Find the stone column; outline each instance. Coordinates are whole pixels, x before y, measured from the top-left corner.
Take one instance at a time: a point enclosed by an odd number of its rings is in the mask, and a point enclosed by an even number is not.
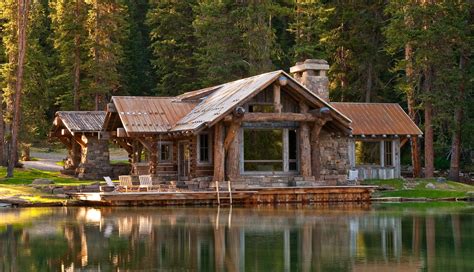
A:
[[[101,139],[99,140],[97,135],[82,135],[81,139],[85,146],[82,150],[81,162],[77,170],[78,176],[79,179],[88,180],[99,180],[106,176],[110,176],[112,171],[112,167],[110,166],[110,162],[108,145],[108,141]]]

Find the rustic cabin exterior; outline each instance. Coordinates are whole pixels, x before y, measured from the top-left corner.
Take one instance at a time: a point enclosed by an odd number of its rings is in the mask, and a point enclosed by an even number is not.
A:
[[[326,76],[329,65],[324,60],[307,60],[291,68],[292,76],[283,71],[275,71],[191,92],[175,97],[142,97],[120,96],[113,97],[107,108],[101,131],[97,138],[111,141],[128,151],[132,175],[151,174],[157,182],[177,181],[178,185],[192,189],[208,188],[218,182],[230,180],[235,188],[331,185],[346,184],[348,169],[358,169],[360,178],[387,178],[399,176],[399,157],[401,141],[410,136],[421,135],[420,131],[397,104],[364,104],[377,114],[368,114],[355,103],[329,103],[328,80]],[[358,154],[366,149],[359,146],[369,146],[376,140],[383,143],[379,149],[380,159],[368,165],[358,162],[364,157]],[[369,130],[382,124],[393,129],[373,131]],[[377,112],[386,105],[390,110]],[[373,147],[366,152],[375,152]],[[398,130],[409,126],[409,130]]]
[[[106,114],[104,111],[59,111],[56,114],[50,136],[62,142],[68,148],[68,155],[64,162],[64,168],[62,172],[85,180],[100,179],[104,176],[116,176],[119,174],[128,172],[128,166],[120,165],[111,166],[109,156],[108,141],[98,137],[99,133],[102,129]]]
[[[410,137],[421,137],[423,132],[413,123],[409,117],[399,105],[394,103],[342,103],[332,103],[330,104],[351,119],[352,132],[349,139],[349,155],[350,168],[358,171],[358,177],[360,180],[369,179],[391,179],[401,177],[401,172],[400,151],[402,146],[405,145]]]

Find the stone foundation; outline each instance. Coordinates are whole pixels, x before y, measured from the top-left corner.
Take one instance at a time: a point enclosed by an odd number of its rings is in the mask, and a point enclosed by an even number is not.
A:
[[[105,176],[111,176],[113,173],[113,168],[110,164],[108,145],[108,141],[106,140],[98,139],[97,135],[83,135],[82,140],[87,146],[82,148],[81,157],[81,162],[76,170],[77,177],[82,180],[101,180]]]
[[[323,130],[320,135],[321,165],[320,179],[325,181],[329,185],[342,185],[346,183],[348,171],[349,167],[350,167],[348,150],[349,142],[348,138],[345,136],[341,136],[333,135]]]

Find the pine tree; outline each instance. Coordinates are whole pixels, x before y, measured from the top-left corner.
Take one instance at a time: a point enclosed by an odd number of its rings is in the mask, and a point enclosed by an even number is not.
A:
[[[124,52],[122,65],[120,67],[119,71],[121,75],[121,87],[119,91],[120,94],[139,95],[148,95],[152,94],[152,89],[155,85],[155,75],[150,60],[152,55],[150,48],[151,43],[149,38],[150,32],[148,25],[146,23],[146,15],[149,9],[148,0],[126,0],[125,3],[128,12],[127,21],[129,28],[128,35],[123,45]]]
[[[87,14],[89,7],[83,0],[59,0],[50,2],[52,12],[50,16],[52,21],[54,46],[57,51],[60,64],[60,71],[56,76],[57,84],[60,88],[59,93],[59,102],[63,108],[70,109],[79,110],[81,103],[81,91],[87,87],[84,80],[85,70],[84,64],[87,60],[86,42],[87,38],[86,24]]]
[[[245,53],[245,45],[242,36],[241,30],[235,25],[240,15],[234,11],[238,4],[233,1],[200,1],[196,9],[196,16],[193,24],[195,28],[198,44],[198,48],[196,54],[199,67],[201,73],[200,80],[203,86],[210,86],[242,78],[249,75],[249,68],[250,64],[244,59]]]
[[[192,23],[195,16],[194,11],[196,4],[196,0],[188,0],[182,1],[168,0],[151,1],[151,6],[147,16],[147,25],[150,27],[151,49],[153,57],[152,62],[154,68],[155,68],[158,81],[156,85],[156,94],[163,96],[171,96],[195,89],[199,87],[197,68],[197,61],[194,55],[197,47],[197,42]]]
[[[104,110],[106,104],[111,94],[115,93],[120,87],[120,78],[119,67],[123,60],[123,41],[127,35],[126,14],[126,8],[120,1],[110,0],[92,0],[88,15],[86,27],[88,31],[88,41],[87,46],[89,50],[88,54],[89,58],[86,68],[90,82],[88,89],[89,93],[94,97],[94,110]]]

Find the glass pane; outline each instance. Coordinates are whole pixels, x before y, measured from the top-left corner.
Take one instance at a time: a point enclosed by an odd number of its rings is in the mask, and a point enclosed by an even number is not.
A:
[[[292,160],[296,160],[297,158],[297,137],[296,130],[294,130],[290,129],[288,132],[288,138],[289,136],[288,143],[288,149],[289,159]],[[290,167],[291,169],[291,164]]]
[[[161,147],[160,156],[160,160],[163,161],[167,161],[171,160],[171,144],[162,144]]]
[[[392,142],[390,141],[385,141],[385,165],[388,166],[393,166],[392,157]]]
[[[355,152],[356,160],[356,165],[380,165],[380,142],[364,141],[356,141],[355,146],[356,148]]]
[[[292,171],[297,171],[297,162],[289,162],[289,170]]]
[[[199,158],[200,162],[209,162],[209,139],[208,134],[201,134],[199,137],[199,149],[200,147],[199,154]]]
[[[244,166],[245,171],[255,171],[266,172],[283,171],[283,163],[281,162],[246,162],[245,161]]]
[[[262,130],[244,129],[244,160],[283,160],[283,148],[282,135],[283,131],[282,129],[266,130]]]

